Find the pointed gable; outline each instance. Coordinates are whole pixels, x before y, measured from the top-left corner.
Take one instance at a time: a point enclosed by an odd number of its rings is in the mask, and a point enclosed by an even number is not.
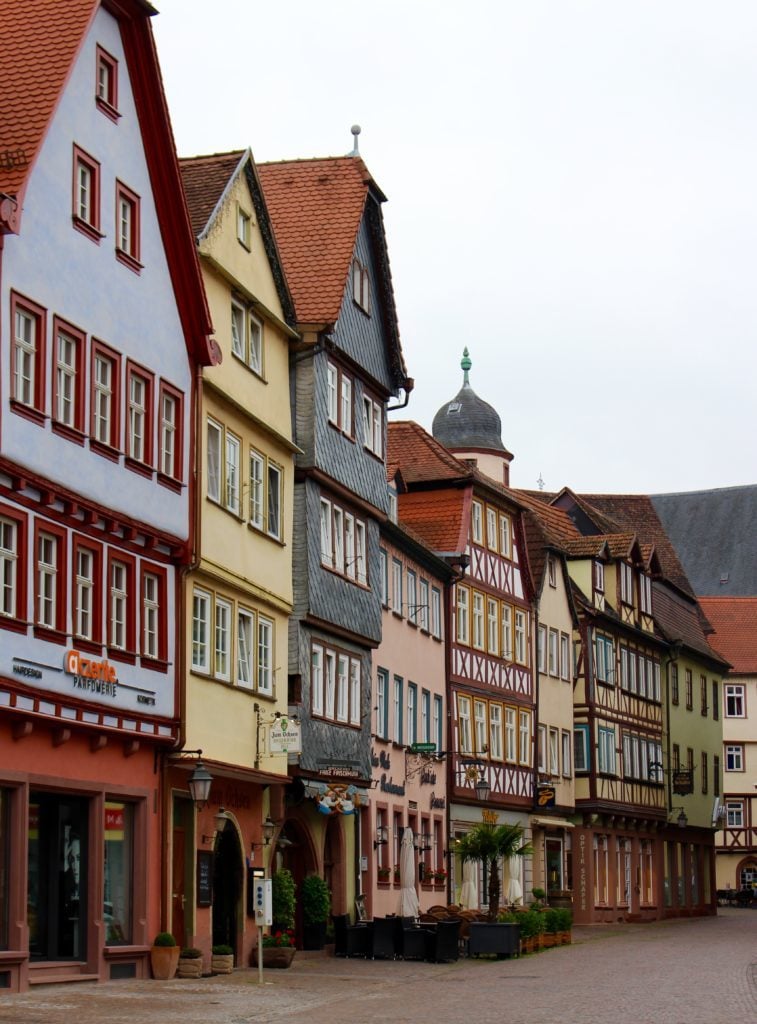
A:
[[[227,190],[231,180],[239,168],[246,151],[238,150],[232,152],[180,159],[179,164],[191,222],[193,234],[197,238],[203,233]]]
[[[34,2],[16,2],[3,4],[3,33],[5,41],[0,60],[0,191],[21,201],[25,184],[43,141],[48,124],[56,107],[62,90],[82,41],[99,5],[95,0],[34,0]]]

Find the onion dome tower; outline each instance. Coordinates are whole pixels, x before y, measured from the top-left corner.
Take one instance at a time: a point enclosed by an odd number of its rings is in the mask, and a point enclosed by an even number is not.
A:
[[[478,396],[470,385],[469,374],[472,363],[466,346],[461,363],[463,374],[463,386],[454,398],[442,406],[435,415],[432,426],[433,437],[458,457],[474,464],[485,474],[499,483],[509,486],[509,466],[513,456],[505,447],[501,438],[501,418],[494,408]]]

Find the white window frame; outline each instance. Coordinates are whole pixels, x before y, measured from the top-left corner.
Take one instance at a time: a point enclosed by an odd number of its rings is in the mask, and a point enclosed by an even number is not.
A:
[[[76,384],[78,339],[60,327],[56,331],[55,343],[56,351],[56,421],[68,427],[73,428],[76,422],[76,413],[77,391]]]
[[[560,637],[560,675],[562,680],[569,681],[571,672],[570,641],[569,635],[561,632]]]
[[[520,765],[529,766],[531,763],[531,712],[519,708],[518,717],[519,761]]]
[[[360,660],[351,657],[350,662],[350,725],[359,726],[361,722],[362,701],[361,698],[361,681],[362,677]]]
[[[503,734],[502,705],[498,703],[492,702],[489,705],[489,755],[492,760],[503,761]]]
[[[471,506],[471,536],[472,542],[478,545],[483,545],[483,507],[481,502],[474,499]]]
[[[321,549],[321,561],[322,565],[332,568],[334,563],[333,544],[332,521],[332,506],[330,501],[322,497],[320,498],[320,527]]]
[[[145,572],[143,576],[142,641],[142,653],[144,657],[154,660],[158,658],[160,646],[160,579],[155,573]]]
[[[236,634],[237,648],[236,667],[237,665],[236,677],[237,685],[245,689],[253,690],[254,670],[254,646],[256,633],[255,626],[255,617],[252,611],[239,607],[237,611],[237,629]]]
[[[129,386],[128,409],[128,428],[127,449],[129,457],[138,462],[144,463],[146,459],[146,430],[148,422],[148,404],[149,382],[142,374],[132,371],[128,376]]]
[[[514,652],[513,647],[512,606],[503,603],[501,606],[501,657],[509,661],[514,661],[513,656]]]
[[[458,751],[462,754],[473,754],[471,726],[471,714],[470,697],[457,693],[456,698],[458,729]]]
[[[59,549],[57,536],[44,532],[40,532],[37,538],[37,584],[38,596],[36,624],[45,628],[56,629],[58,611],[57,604],[57,584]]]
[[[225,474],[224,489],[224,507],[235,515],[239,515],[241,440],[227,430],[225,434],[224,453],[224,470]]]
[[[438,639],[441,639],[441,593],[439,589],[432,586],[431,591],[431,635]]]
[[[337,688],[336,705],[336,721],[342,723],[347,723],[349,718],[349,657],[345,654],[339,653],[337,657],[336,684]]]
[[[207,497],[217,503],[221,502],[223,475],[222,457],[224,428],[215,420],[208,418],[207,423],[206,457],[207,469]]]
[[[381,597],[381,603],[384,608],[388,607],[388,555],[386,549],[380,548],[379,554],[380,556],[380,575]]]
[[[421,630],[428,633],[429,629],[429,581],[421,577],[419,583],[419,615],[418,619]]]
[[[571,769],[572,761],[572,736],[570,730],[562,730],[561,734],[562,750],[562,771],[563,777],[570,778],[572,773]]]
[[[743,684],[724,684],[724,713],[726,718],[745,718],[745,688]]]
[[[468,645],[470,636],[469,627],[469,591],[467,587],[458,585],[456,589],[456,637],[459,644]]]
[[[725,746],[725,771],[730,772],[744,772],[744,743],[727,743]]]
[[[192,634],[192,670],[198,672],[209,673],[211,661],[210,654],[210,633],[212,621],[211,608],[211,596],[208,592],[195,587],[193,591]]]
[[[558,630],[550,627],[548,639],[548,667],[549,675],[555,678],[559,677],[559,655],[558,651],[559,639],[559,634]]]
[[[322,717],[324,713],[324,650],[322,646],[318,644],[313,644],[311,650],[311,708],[313,715]]]
[[[273,695],[274,670],[273,664],[274,644],[274,622],[258,613],[257,618],[256,678],[256,684],[257,692],[264,695]]]
[[[39,319],[27,311],[17,307],[15,312],[14,359],[14,389],[13,396],[15,400],[29,407],[34,407],[36,391],[37,358]]]
[[[165,392],[161,395],[161,410],[160,429],[161,435],[160,456],[161,460],[160,469],[164,476],[174,477],[176,472],[176,442],[178,434],[178,417],[179,403],[175,395]]]
[[[410,623],[417,626],[418,622],[417,576],[415,572],[408,568],[406,572],[407,594],[407,618]]]
[[[88,640],[92,639],[95,586],[94,572],[95,556],[93,551],[84,547],[79,547],[76,552],[75,585],[76,589],[75,628],[75,636]],[[5,580],[5,568],[2,562],[6,556],[6,551],[0,548],[0,579]],[[0,530],[8,521],[0,518]],[[8,614],[5,610],[6,604],[4,601],[0,612]]]
[[[512,554],[511,527],[511,521],[509,516],[500,513],[499,518],[499,530],[500,536],[499,551],[502,556],[509,559]]]
[[[110,613],[109,626],[109,646],[118,650],[126,650],[128,627],[127,619],[128,613],[128,585],[129,573],[126,563],[113,559],[111,566],[109,593],[109,609]]]
[[[552,777],[560,775],[559,759],[560,751],[560,742],[559,729],[550,726],[549,731],[549,772]]]
[[[392,564],[392,610],[398,615],[402,616],[403,574],[403,567],[401,561],[393,557]]]
[[[528,647],[527,642],[527,621],[526,614],[523,610],[515,609],[515,659],[518,664],[525,665],[527,664]]]
[[[744,802],[740,800],[726,800],[725,806],[726,808],[726,826],[729,828],[744,828]]]
[[[113,378],[114,374],[114,360],[100,352],[95,352],[94,357],[94,432],[95,440],[101,444],[110,445],[112,438]]]
[[[475,750],[476,754],[488,756],[489,740],[488,715],[487,701],[479,699],[474,699],[473,704],[473,718]]]
[[[227,600],[216,595],[214,613],[214,678],[227,682],[230,680],[232,648],[232,604]]]
[[[498,549],[497,540],[497,510],[488,506],[486,508],[486,533],[487,547],[496,553]]]
[[[497,600],[492,598],[487,598],[487,648],[490,655],[498,656],[499,652],[499,608]]]
[[[485,650],[484,617],[484,595],[475,589],[472,593],[472,607],[471,612],[472,634],[472,646],[478,650]]]

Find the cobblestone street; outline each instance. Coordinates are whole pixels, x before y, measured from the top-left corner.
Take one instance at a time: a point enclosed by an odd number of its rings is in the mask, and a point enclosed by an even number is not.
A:
[[[169,982],[115,982],[93,985],[45,987],[24,995],[0,996],[0,1022],[19,1024],[235,1024],[287,1022],[314,1024],[370,1024],[374,1022],[456,1024],[467,1021],[515,1024],[604,1024],[611,1019],[616,1024],[740,1024],[757,1019],[757,911],[722,908],[718,917],[611,928],[574,928],[574,944],[513,961],[462,960],[453,964],[351,960],[299,953],[288,971],[267,971],[262,989],[253,970],[236,970],[232,976]]]

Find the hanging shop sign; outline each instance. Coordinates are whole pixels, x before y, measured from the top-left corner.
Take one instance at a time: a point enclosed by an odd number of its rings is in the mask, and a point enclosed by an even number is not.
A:
[[[672,774],[672,786],[673,792],[677,795],[688,795],[693,793],[693,772],[690,770],[674,770]]]
[[[540,809],[554,807],[556,802],[556,788],[552,785],[539,785],[537,791],[537,807]]]
[[[302,750],[301,741],[301,725],[285,715],[281,715],[270,726],[269,740],[271,753],[301,754]]]

